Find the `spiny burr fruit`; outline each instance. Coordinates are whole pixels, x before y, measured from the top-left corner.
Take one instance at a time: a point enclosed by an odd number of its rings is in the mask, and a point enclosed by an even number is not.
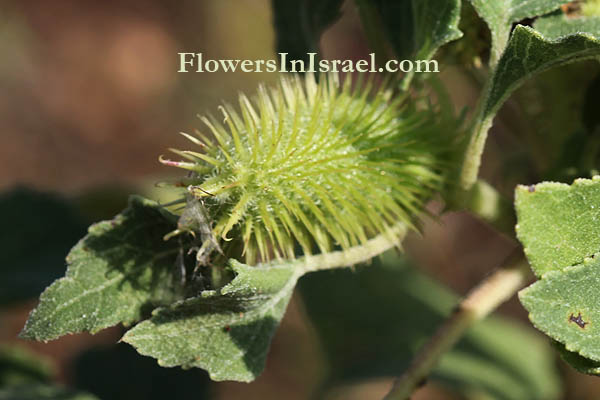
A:
[[[177,184],[187,187],[189,197],[202,203],[213,237],[208,250],[237,248],[241,257],[250,265],[270,260],[294,258],[301,251],[305,254],[328,252],[335,248],[345,249],[365,242],[375,235],[386,232],[399,221],[411,225],[422,212],[423,204],[442,183],[440,154],[447,141],[434,112],[428,109],[419,110],[404,96],[393,96],[392,85],[355,82],[348,78],[341,84],[338,75],[322,75],[318,83],[313,75],[299,76],[282,76],[277,86],[270,89],[260,86],[257,95],[252,100],[242,94],[239,98],[239,110],[227,103],[220,107],[222,118],[208,116],[200,118],[209,130],[205,133],[183,134],[197,147],[193,150],[171,150],[185,160],[179,161],[160,159],[165,164],[189,170],[187,177]]]

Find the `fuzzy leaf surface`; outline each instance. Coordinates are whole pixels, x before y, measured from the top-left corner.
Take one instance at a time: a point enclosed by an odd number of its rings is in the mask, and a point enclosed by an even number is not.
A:
[[[540,277],[551,271],[559,271],[569,266],[582,263],[586,257],[589,257],[600,251],[600,178],[591,179],[578,179],[571,185],[550,182],[538,184],[534,186],[520,186],[516,189],[515,204],[518,218],[517,233],[519,241],[523,244],[527,258],[535,274]]]
[[[384,30],[396,53],[398,59],[427,60],[431,59],[439,47],[462,36],[462,32],[458,28],[461,4],[459,0],[374,0],[372,4],[383,24]],[[365,1],[358,1],[359,5]]]
[[[534,0],[530,1],[516,0],[497,0],[493,1],[483,0],[471,0],[472,4],[481,18],[486,22],[491,32],[492,42],[491,59],[497,61],[500,57],[507,43],[510,33],[512,24],[527,18],[531,18],[545,14],[557,9],[561,5],[569,1],[563,0]]]
[[[553,67],[581,60],[594,58],[600,56],[600,41],[597,37],[587,33],[578,33],[556,38],[547,38],[529,27],[518,25],[513,32],[506,49],[500,60],[492,78],[491,87],[486,100],[484,110],[484,119],[496,113],[499,108],[506,99],[520,84],[533,75]]]
[[[461,182],[462,188],[469,189],[476,180],[486,139],[494,117],[499,109],[513,91],[534,75],[548,69],[573,62],[596,58],[600,55],[600,41],[598,37],[588,33],[578,33],[556,38],[547,38],[533,29],[522,25],[517,25],[513,31],[507,46],[490,77],[483,95],[483,101],[477,115],[472,133],[471,141],[467,150],[464,161]]]
[[[187,299],[171,306],[155,310],[151,319],[142,322],[126,333],[122,340],[132,345],[142,354],[157,358],[159,365],[167,367],[181,366],[185,368],[199,367],[208,371],[211,379],[216,381],[231,380],[249,382],[253,380],[262,372],[271,339],[285,311],[299,275],[298,269],[291,263],[267,267],[251,267],[232,260],[230,264],[236,276],[231,282],[218,291],[204,291],[200,297]]]
[[[98,223],[91,226],[88,233],[71,251],[67,257],[68,268],[65,277],[56,281],[42,293],[39,304],[31,314],[21,335],[26,338],[47,341],[66,334],[87,331],[94,333],[102,329],[119,323],[130,324],[141,319],[143,314],[158,304],[164,304],[173,301],[170,287],[171,277],[178,248],[178,241],[164,241],[162,236],[176,228],[175,220],[154,202],[133,196],[127,208],[112,220]]]
[[[577,354],[596,362],[600,361],[600,305],[598,293],[600,286],[600,260],[596,257],[587,259],[581,264],[568,267],[560,271],[551,271],[545,274],[541,279],[519,293],[519,297],[521,302],[529,312],[529,318],[536,327],[555,340],[565,345],[566,350]]]
[[[555,12],[537,19],[534,24],[534,29],[541,33],[545,37],[551,39],[556,39],[561,37],[579,33],[582,34],[589,34],[600,38],[600,17],[579,17],[573,18],[567,17],[563,12]]]

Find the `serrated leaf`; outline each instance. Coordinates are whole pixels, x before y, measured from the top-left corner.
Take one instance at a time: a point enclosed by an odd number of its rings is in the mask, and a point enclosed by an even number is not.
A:
[[[282,0],[272,0],[273,16],[276,33],[276,48],[278,53],[288,53],[287,60],[302,60],[308,63],[308,53],[319,53],[319,43],[322,33],[341,16],[341,7],[344,0],[300,0],[296,1]]]
[[[21,188],[17,188],[0,194],[0,218],[6,228],[0,234],[0,305],[37,297],[41,291],[64,272],[64,258],[70,248],[86,231],[86,225],[70,203],[58,195]]]
[[[568,0],[531,0],[527,1],[519,0],[497,0],[493,1],[485,0],[470,0],[479,15],[487,24],[491,32],[492,41],[491,60],[490,64],[494,65],[501,55],[507,44],[511,29],[512,24],[527,18],[531,18],[545,14],[557,9],[561,5],[568,2]]]
[[[0,389],[0,400],[99,400],[95,396],[82,392],[78,392],[62,387],[38,384],[33,385],[15,386],[4,389]]]
[[[588,33],[580,33],[561,37],[554,39],[547,38],[533,29],[522,25],[517,25],[512,34],[507,46],[489,80],[483,95],[484,99],[476,117],[469,146],[465,158],[461,180],[461,186],[468,190],[476,179],[486,138],[494,117],[501,106],[511,93],[533,75],[551,68],[577,61],[596,58],[600,55],[600,39]]]
[[[535,274],[539,277],[551,271],[559,271],[569,266],[582,263],[584,259],[600,251],[600,179],[578,179],[571,185],[548,182],[530,186],[518,186],[515,195],[515,205],[518,219],[517,234],[519,241],[523,244],[527,258]]]
[[[460,0],[365,0],[357,2],[360,7],[373,7],[382,23],[388,39],[391,43],[399,59],[420,60],[427,60],[431,59],[439,47],[462,36],[462,32],[458,28],[460,17]]]
[[[346,270],[326,271],[311,274],[301,279],[298,285],[309,316],[319,336],[330,367],[330,375],[326,387],[340,383],[396,375],[406,369],[423,341],[432,334],[458,301],[458,297],[442,286],[407,265],[406,260],[388,254],[381,260],[375,260],[372,265],[357,267],[355,271]],[[512,321],[492,316],[469,330],[457,346],[445,355],[431,377],[433,381],[465,393],[484,391],[496,399],[509,400],[535,399],[544,400],[555,399],[559,394],[558,379],[552,361],[552,352],[543,339]]]
[[[119,323],[130,324],[139,320],[156,305],[170,303],[173,299],[170,284],[176,256],[179,249],[177,241],[164,241],[162,236],[176,228],[175,219],[154,202],[133,196],[127,209],[110,221],[104,221],[91,226],[88,233],[71,251],[67,257],[68,268],[65,277],[56,281],[42,293],[39,305],[32,312],[21,335],[25,338],[47,341],[66,334],[87,331],[94,333],[102,329]]]
[[[181,366],[185,368],[199,367],[208,371],[211,378],[216,381],[231,380],[249,382],[253,380],[262,372],[271,339],[285,311],[301,270],[295,267],[293,263],[267,267],[251,267],[230,259],[230,264],[236,276],[230,283],[218,291],[204,291],[200,297],[187,299],[172,306],[156,310],[150,319],[139,324],[125,334],[122,340],[132,345],[142,354],[157,358],[160,365],[167,367]]]
[[[533,26],[535,30],[539,32],[545,37],[551,39],[556,39],[561,37],[579,33],[584,34],[590,34],[596,37],[600,37],[600,17],[568,17],[562,12],[555,12],[537,19]]]
[[[588,258],[584,263],[568,267],[558,271],[550,271],[541,279],[519,293],[519,300],[529,312],[529,318],[536,327],[557,341],[565,345],[565,349],[595,361],[600,361],[600,306],[600,298],[597,293],[600,286],[600,260]]]

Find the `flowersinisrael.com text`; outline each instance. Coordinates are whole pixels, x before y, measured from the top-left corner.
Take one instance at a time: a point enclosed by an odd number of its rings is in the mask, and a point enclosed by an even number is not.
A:
[[[196,53],[180,52],[179,57],[179,67],[178,72],[234,72],[238,71],[247,72],[281,72],[304,73],[349,72],[402,72],[406,73],[423,72],[439,72],[439,67],[436,60],[389,60],[377,67],[375,53],[369,53],[369,59],[353,60],[326,60],[317,58],[317,53],[307,53],[308,60],[288,60],[288,53],[278,53],[278,59],[259,59],[255,60],[245,59],[206,59],[202,53]]]

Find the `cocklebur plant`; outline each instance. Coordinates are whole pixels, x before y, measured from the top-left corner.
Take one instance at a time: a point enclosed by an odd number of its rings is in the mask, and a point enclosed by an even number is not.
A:
[[[487,67],[481,67],[485,82],[477,104],[464,130],[460,119],[450,117],[453,106],[437,77],[407,74],[399,84],[395,77],[381,83],[356,81],[335,75],[282,76],[277,87],[260,87],[254,97],[240,96],[239,106],[221,105],[219,117],[203,116],[204,127],[196,133],[186,133],[191,148],[173,151],[180,159],[159,158],[165,164],[187,170],[187,175],[172,185],[182,192],[179,200],[168,207],[134,196],[128,208],[112,220],[95,224],[69,254],[67,275],[53,284],[41,296],[21,335],[44,342],[68,333],[98,330],[121,323],[129,329],[122,339],[163,366],[201,367],[215,380],[253,381],[262,371],[269,344],[300,277],[309,272],[359,264],[400,245],[408,230],[418,228],[426,202],[438,193],[450,209],[467,209],[495,226],[505,226],[514,218],[492,186],[478,179],[479,167],[488,132],[500,107],[517,88],[537,74],[557,66],[600,57],[600,20],[591,13],[593,2],[585,3],[581,13],[564,13],[565,1],[547,0],[489,2],[472,0],[470,5],[489,28],[491,41]],[[600,369],[596,270],[599,201],[597,179],[577,181],[571,186],[548,183],[518,187],[516,196],[517,236],[538,281],[519,295],[534,325],[553,339],[566,361],[582,372],[597,374]],[[430,59],[442,45],[461,37],[459,0],[393,1],[356,1],[368,38],[386,54],[411,59]],[[488,278],[456,306],[452,314],[391,389],[388,399],[406,399],[442,358],[441,371],[450,370],[442,357],[468,329],[525,285],[532,276],[525,260],[521,257]],[[279,50],[304,55],[317,47],[319,34],[339,16],[341,1],[291,3],[275,0],[274,7]],[[506,384],[491,389],[480,382],[473,385],[505,399],[553,399],[559,390],[547,383],[555,378],[540,362],[520,372],[524,377],[513,392]],[[436,102],[428,101],[429,88],[435,88]],[[516,353],[507,364],[521,364]],[[532,26],[517,24],[525,19],[534,20]],[[298,20],[298,15],[311,15],[309,22]]]
[[[241,257],[248,265],[275,260],[293,259],[296,255],[296,243],[300,246],[302,254],[327,253],[336,248],[346,249],[364,244],[376,235],[385,233],[399,222],[412,226],[428,198],[442,186],[443,152],[448,153],[451,135],[442,129],[439,119],[431,109],[419,110],[403,96],[393,97],[389,84],[357,83],[353,87],[350,77],[341,85],[337,74],[322,75],[318,84],[312,74],[304,76],[282,77],[278,86],[270,90],[260,86],[256,99],[252,101],[242,94],[239,99],[240,113],[228,104],[220,107],[225,126],[215,117],[201,117],[211,134],[184,135],[195,145],[194,151],[171,150],[187,161],[160,160],[165,164],[189,170],[187,178],[176,186],[186,185],[189,196],[202,203],[206,213],[212,220],[212,241],[234,257],[235,249],[241,249]]]
[[[185,177],[172,183],[173,190],[185,189],[180,198],[166,207],[138,197],[132,197],[129,208],[113,220],[96,224],[68,256],[69,272],[42,294],[41,302],[28,321],[23,336],[47,341],[67,332],[94,331],[121,322],[128,325],[144,318],[144,309],[155,308],[152,317],[130,329],[122,340],[134,345],[140,353],[155,356],[163,366],[198,366],[208,370],[213,379],[252,380],[261,371],[269,340],[283,313],[298,278],[308,271],[354,265],[399,245],[407,230],[417,228],[426,201],[442,187],[457,124],[425,100],[409,98],[388,81],[354,82],[349,76],[342,84],[337,73],[319,76],[282,76],[277,88],[260,87],[254,99],[241,94],[239,109],[226,104],[221,106],[222,118],[200,117],[209,133],[182,134],[196,147],[192,150],[171,150],[183,160],[173,161],[160,156],[161,163],[187,170]],[[264,335],[262,341],[250,341],[242,353],[238,351],[234,335]],[[245,360],[248,354],[257,354],[249,366]],[[89,275],[106,278],[101,284]],[[126,246],[119,246],[122,237],[127,237]],[[119,306],[117,313],[106,305]],[[183,328],[190,323],[198,329]],[[201,309],[216,309],[208,314]]]

